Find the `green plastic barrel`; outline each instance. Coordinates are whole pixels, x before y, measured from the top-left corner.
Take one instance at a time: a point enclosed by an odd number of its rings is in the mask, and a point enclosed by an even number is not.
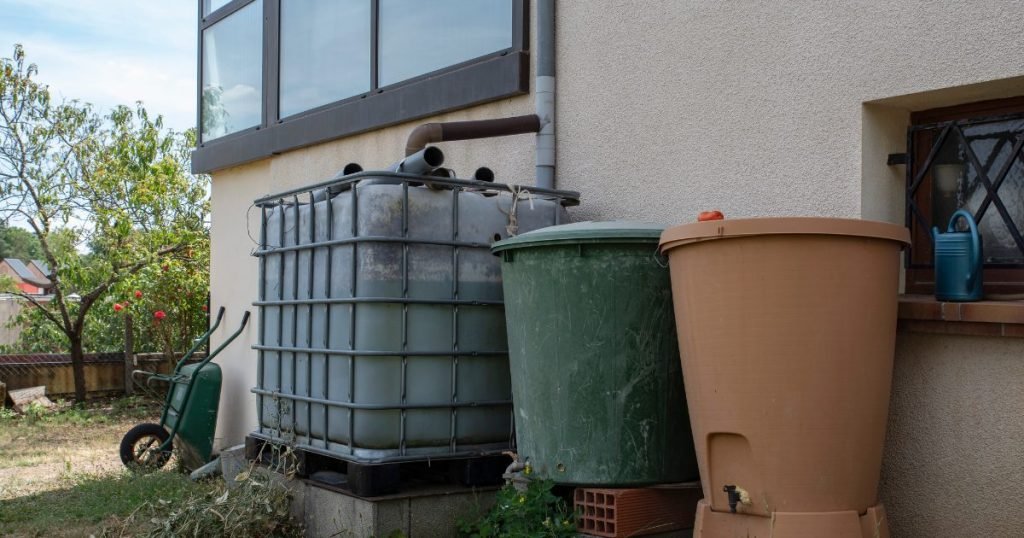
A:
[[[564,484],[595,486],[625,486],[685,482],[699,478],[686,407],[667,266],[656,252],[662,226],[631,222],[583,222],[540,229],[495,243],[491,250],[501,257],[518,454],[529,465],[530,474]]]

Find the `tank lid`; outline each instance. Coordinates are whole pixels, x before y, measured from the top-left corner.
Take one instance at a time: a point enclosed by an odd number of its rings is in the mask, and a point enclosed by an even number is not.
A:
[[[593,243],[644,243],[657,244],[658,240],[665,228],[663,225],[649,223],[628,221],[608,221],[602,222],[587,221],[547,227],[535,230],[497,242],[492,245],[492,252],[531,246],[558,244]]]
[[[726,219],[691,223],[673,227],[665,230],[660,239],[659,249],[663,252],[674,247],[706,240],[764,235],[835,235],[871,238],[889,240],[909,245],[910,241],[909,231],[906,227],[882,222],[854,219],[823,218],[811,217],[786,217],[776,218]]]

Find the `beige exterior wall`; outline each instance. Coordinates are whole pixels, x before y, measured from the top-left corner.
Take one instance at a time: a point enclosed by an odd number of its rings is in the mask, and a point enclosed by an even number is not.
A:
[[[885,166],[886,154],[905,150],[905,129],[910,111],[1024,93],[1024,58],[1018,46],[1024,22],[1024,1],[933,2],[929,1],[801,2],[565,1],[558,2],[558,187],[580,191],[584,197],[574,219],[643,219],[668,224],[692,220],[700,209],[722,209],[727,216],[818,215],[903,221],[903,168]],[[904,335],[899,342],[892,424],[883,491],[897,536],[1001,536],[1024,527],[1016,495],[1003,489],[1021,481],[1024,391],[1011,389],[1024,385],[1020,341]],[[398,160],[412,123],[297,151],[213,174],[212,301],[229,306],[229,329],[256,297],[256,260],[250,256],[258,229],[255,211],[246,218],[252,200],[264,194],[324,179],[352,160],[372,170]],[[237,443],[255,426],[255,403],[248,390],[255,382],[255,322],[242,341],[223,353],[225,388],[218,430],[223,445]],[[533,138],[519,137],[442,145],[450,165],[463,177],[482,164],[494,169],[500,182],[531,183],[533,172]],[[532,112],[532,98],[518,97],[443,116],[435,120],[491,118]]]
[[[11,345],[17,342],[21,332],[21,326],[8,327],[8,324],[21,310],[26,304],[26,300],[7,295],[0,296],[0,345]]]
[[[1019,484],[1024,483],[1024,449],[1020,440],[1024,439],[1024,345],[1020,339],[991,339],[978,337],[901,334],[898,340],[888,435],[882,473],[881,494],[896,538],[1010,537],[1021,536],[1024,525],[1024,503],[1017,492]]]

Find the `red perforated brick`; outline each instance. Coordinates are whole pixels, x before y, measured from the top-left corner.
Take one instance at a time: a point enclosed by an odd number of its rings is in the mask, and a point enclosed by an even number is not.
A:
[[[660,533],[693,527],[697,502],[702,496],[701,488],[694,487],[666,487],[627,489],[611,489],[577,488],[574,494],[574,504],[577,515],[577,530],[582,533],[600,537],[615,538]]]

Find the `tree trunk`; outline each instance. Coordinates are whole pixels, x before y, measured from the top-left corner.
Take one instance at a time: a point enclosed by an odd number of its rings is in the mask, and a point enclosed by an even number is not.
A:
[[[132,374],[135,365],[133,329],[132,316],[129,314],[124,316],[125,328],[124,357],[124,388],[126,395],[131,396],[133,393],[133,381]]]
[[[85,402],[86,398],[86,390],[84,366],[84,354],[81,336],[70,337],[71,349],[71,354],[75,391],[75,400],[78,402]]]

